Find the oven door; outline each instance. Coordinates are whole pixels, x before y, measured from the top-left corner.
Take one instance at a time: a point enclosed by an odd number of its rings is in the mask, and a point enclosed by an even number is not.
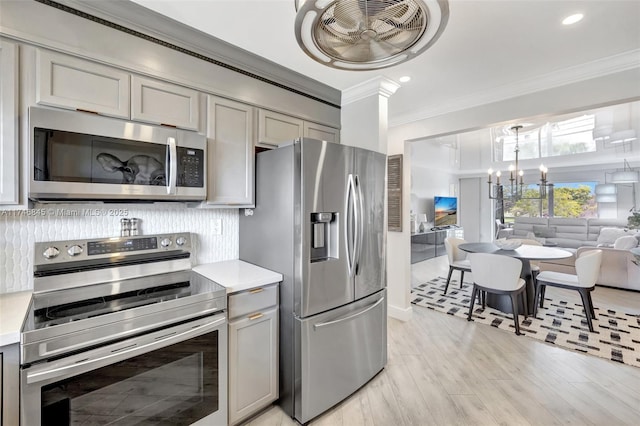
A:
[[[25,426],[87,424],[103,425],[156,424],[187,425],[195,424],[227,425],[227,323],[225,314],[221,313],[166,328],[85,352],[21,368],[21,424]]]

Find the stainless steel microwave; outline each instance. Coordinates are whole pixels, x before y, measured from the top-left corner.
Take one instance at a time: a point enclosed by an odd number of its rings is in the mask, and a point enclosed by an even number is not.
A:
[[[30,154],[30,175],[29,198],[38,201],[104,200],[123,201],[179,201],[202,200],[206,199],[206,137],[195,132],[160,126],[149,125],[82,112],[56,110],[37,107],[29,107]]]

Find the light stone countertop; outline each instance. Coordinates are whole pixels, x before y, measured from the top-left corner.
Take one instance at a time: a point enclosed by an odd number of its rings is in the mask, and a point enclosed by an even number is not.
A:
[[[257,287],[282,281],[283,277],[281,274],[240,260],[232,260],[206,264],[202,264],[194,267],[192,270],[210,279],[227,288],[227,293],[233,293]]]
[[[32,291],[21,291],[16,292],[0,294],[0,347],[20,342],[20,335],[21,327],[31,300]]]

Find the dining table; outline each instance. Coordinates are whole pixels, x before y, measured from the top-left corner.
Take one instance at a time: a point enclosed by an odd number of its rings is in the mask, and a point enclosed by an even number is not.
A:
[[[512,250],[507,250],[499,248],[496,244],[489,242],[476,242],[474,243],[464,243],[457,246],[461,250],[470,253],[489,253],[517,258],[522,262],[521,278],[525,280],[526,283],[527,307],[524,303],[524,299],[520,298],[519,313],[527,313],[527,315],[533,315],[535,303],[535,286],[531,271],[531,261],[561,259],[570,257],[575,255],[571,251],[555,247],[531,245],[524,244]],[[513,313],[510,297],[507,295],[487,294],[485,298],[487,306],[497,309],[503,312]],[[499,269],[495,273],[500,274]]]

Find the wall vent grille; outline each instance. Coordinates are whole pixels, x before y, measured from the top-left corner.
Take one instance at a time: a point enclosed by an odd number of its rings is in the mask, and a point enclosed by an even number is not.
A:
[[[402,232],[402,193],[403,157],[400,153],[399,155],[393,155],[388,157],[388,178],[387,182],[388,200],[388,231],[398,232]]]

